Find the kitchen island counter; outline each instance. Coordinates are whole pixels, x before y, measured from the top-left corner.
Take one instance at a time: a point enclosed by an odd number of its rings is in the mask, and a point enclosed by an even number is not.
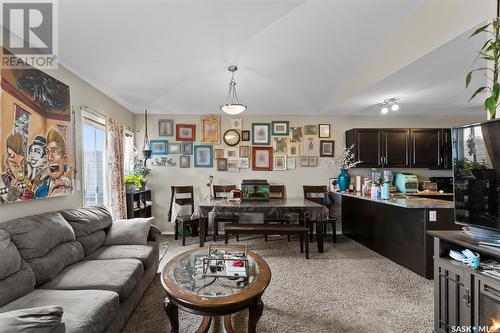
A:
[[[437,199],[422,198],[410,196],[405,198],[394,198],[389,200],[375,199],[354,193],[338,193],[334,194],[335,215],[340,217],[342,228],[342,234],[420,275],[430,279],[433,275],[433,240],[426,232],[432,230],[451,230],[460,228],[454,221],[454,206],[453,202]]]
[[[345,196],[379,203],[383,204],[396,206],[404,208],[419,209],[454,209],[454,203],[446,200],[417,197],[416,195],[409,195],[405,198],[398,197],[394,197],[390,199],[371,198],[370,196],[365,196],[360,193],[351,192],[349,193],[334,192],[335,195],[340,196]]]

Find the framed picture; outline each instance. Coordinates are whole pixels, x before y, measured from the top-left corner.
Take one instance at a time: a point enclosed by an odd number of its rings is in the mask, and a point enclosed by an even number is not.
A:
[[[215,115],[211,115],[207,116],[204,116],[201,118],[202,122],[202,128],[201,132],[202,136],[201,142],[203,143],[216,144],[220,144],[220,117]]]
[[[172,119],[159,119],[158,122],[159,136],[173,136],[174,134],[174,123]]]
[[[285,171],[287,167],[287,159],[286,155],[274,155],[274,164],[273,169],[276,171]]]
[[[180,168],[190,168],[191,161],[190,156],[186,156],[182,155],[180,157]]]
[[[288,136],[289,134],[289,121],[272,121],[272,135],[275,136]]]
[[[239,161],[239,168],[242,169],[247,169],[251,166],[249,165],[250,163],[250,159],[246,157],[244,158],[240,158]]]
[[[150,146],[152,151],[152,155],[167,155],[168,153],[168,141],[166,140],[150,140]]]
[[[316,125],[305,125],[304,128],[304,135],[307,136],[317,136],[318,134],[318,126]]]
[[[241,141],[250,141],[250,131],[248,130],[242,130],[241,133]]]
[[[316,156],[309,156],[309,167],[317,167],[318,165],[318,157]]]
[[[257,171],[272,171],[273,161],[273,147],[252,147],[252,170]]]
[[[303,148],[303,155],[318,155],[319,153],[319,147],[317,139],[316,139],[312,137],[311,137],[304,138],[304,141],[302,146]]]
[[[213,166],[213,146],[211,145],[195,145],[194,148],[194,167],[205,168],[212,168]]]
[[[299,157],[300,155],[300,143],[298,142],[289,142],[288,145],[288,156],[291,157]]]
[[[195,141],[196,133],[196,125],[192,124],[176,124],[176,141]]]
[[[330,131],[331,127],[330,124],[319,124],[319,138],[330,138],[331,136]]]
[[[251,147],[249,146],[240,146],[239,149],[239,156],[243,158],[249,158],[250,156],[251,151]]]
[[[286,166],[287,170],[297,169],[296,168],[297,158],[293,157],[292,158],[288,157],[286,163],[287,161]]]
[[[239,159],[228,159],[227,166],[227,171],[230,172],[239,172]]]
[[[214,152],[214,158],[216,159],[220,158],[224,158],[225,150],[223,149],[215,149]]]
[[[168,147],[168,154],[180,154],[181,152],[181,144],[179,143],[170,143]]]
[[[335,192],[337,188],[338,180],[338,178],[329,178],[329,189],[331,192]]]
[[[300,127],[291,127],[290,130],[290,141],[293,142],[301,142],[302,140],[303,135],[302,134],[302,128]]]
[[[230,118],[230,128],[232,129],[236,129],[241,130],[242,128],[242,119],[240,118]]]
[[[181,151],[182,155],[192,155],[193,153],[193,143],[191,142],[182,142],[181,145]]]
[[[217,171],[227,171],[227,159],[225,158],[217,158],[216,161],[216,165]]]
[[[274,137],[273,140],[273,149],[275,154],[287,154],[288,150],[287,146],[288,144],[288,138],[286,137]]]
[[[300,159],[300,163],[301,167],[309,167],[309,156],[301,156]]]
[[[252,123],[252,144],[255,145],[270,145],[270,127],[269,123]]]
[[[226,148],[225,151],[224,157],[230,159],[237,159],[239,156],[239,148]]]
[[[320,156],[323,157],[333,157],[334,155],[334,141],[328,140],[320,140]]]

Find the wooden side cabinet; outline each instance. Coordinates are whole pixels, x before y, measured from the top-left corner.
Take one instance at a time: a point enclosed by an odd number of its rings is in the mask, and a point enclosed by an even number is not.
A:
[[[151,190],[143,190],[141,191],[126,192],[127,217],[128,219],[137,218],[143,218],[152,217],[152,211]]]

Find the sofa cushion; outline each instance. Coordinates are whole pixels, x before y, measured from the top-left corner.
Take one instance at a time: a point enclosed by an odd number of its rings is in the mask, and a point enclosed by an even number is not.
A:
[[[17,249],[10,239],[10,234],[3,230],[0,230],[0,280],[13,274],[20,270],[22,262],[21,257]]]
[[[27,294],[33,290],[35,285],[36,281],[35,275],[30,266],[23,261],[20,270],[15,273],[10,275],[4,279],[0,280],[0,307],[14,300]]]
[[[71,209],[60,211],[62,215],[69,223],[72,227],[78,241],[81,242],[85,252],[85,257],[96,250],[104,243],[105,235],[104,229],[105,230],[110,227],[112,223],[112,219],[111,215],[105,206],[91,206],[93,207],[88,207],[76,209]]]
[[[89,256],[84,259],[89,260],[98,260],[121,259],[137,259],[141,261],[144,267],[144,270],[148,270],[152,266],[156,265],[157,261],[156,255],[153,245],[112,245],[110,246],[103,246]]]
[[[10,235],[12,240],[21,254],[22,258],[28,261],[43,256],[60,243],[75,241],[75,235],[72,228],[60,213],[46,213],[43,214],[28,216],[7,221],[0,223],[0,229],[7,231]]]
[[[103,332],[111,323],[119,309],[119,298],[117,294],[111,291],[97,290],[55,290],[35,289],[30,293],[0,308],[0,313],[15,310],[33,307],[52,305],[57,305],[62,306],[64,311],[62,318],[66,328],[66,332],[76,333],[99,332]]]
[[[65,290],[84,289],[93,289],[114,291],[119,294],[121,302],[125,300],[131,293],[142,276],[144,269],[140,261],[136,259],[116,259],[112,260],[88,260],[82,261],[64,269],[55,279],[45,284],[40,288],[49,289]]]
[[[118,220],[112,223],[110,230],[108,232],[104,245],[146,245],[150,227],[155,219],[151,217],[152,218],[137,218],[125,220]]]
[[[67,266],[83,259],[83,249],[80,244],[75,242],[75,235],[71,226],[62,216],[60,213],[46,213],[24,217],[0,223],[0,228],[10,233],[12,241],[14,242],[22,257],[32,268],[37,280],[37,285],[41,285],[54,277]]]
[[[65,333],[65,328],[62,322],[63,308],[60,306],[52,305],[50,306],[32,307],[24,309],[15,310],[7,312],[0,313],[0,327],[6,332],[42,333]]]
[[[29,263],[35,274],[36,278],[36,285],[39,286],[53,279],[66,267],[84,259],[84,252],[82,246],[79,242],[75,241],[73,242],[69,242],[58,245],[42,257],[30,260]]]

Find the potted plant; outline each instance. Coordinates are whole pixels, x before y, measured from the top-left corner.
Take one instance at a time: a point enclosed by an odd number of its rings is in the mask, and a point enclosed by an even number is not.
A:
[[[145,163],[141,160],[140,160],[134,164],[133,173],[132,173],[134,176],[141,177],[141,188],[145,188],[147,180],[146,178],[150,173],[150,169],[146,167]]]
[[[353,151],[354,145],[347,148],[343,145],[340,152],[335,155],[336,156],[330,159],[330,160],[333,165],[341,171],[338,177],[338,184],[341,191],[344,191],[349,188],[351,178],[348,170],[354,167],[362,161],[356,160],[355,155]]]
[[[479,93],[487,92],[487,96],[483,103],[484,108],[489,114],[490,119],[495,119],[500,93],[499,73],[500,71],[499,65],[500,51],[500,22],[498,17],[491,22],[479,28],[473,32],[469,38],[473,37],[479,34],[484,33],[488,34],[488,40],[479,51],[473,63],[473,66],[478,59],[483,59],[494,64],[490,66],[475,68],[468,72],[466,79],[466,87],[468,87],[471,81],[473,74],[477,72],[481,73],[486,77],[486,85],[478,88],[469,99],[469,102],[476,97]],[[491,86],[487,85],[488,80],[491,82]]]
[[[143,188],[142,182],[144,181],[143,176],[129,175],[128,175],[124,177],[124,181],[127,193],[128,192],[132,192],[136,190],[139,190]]]

